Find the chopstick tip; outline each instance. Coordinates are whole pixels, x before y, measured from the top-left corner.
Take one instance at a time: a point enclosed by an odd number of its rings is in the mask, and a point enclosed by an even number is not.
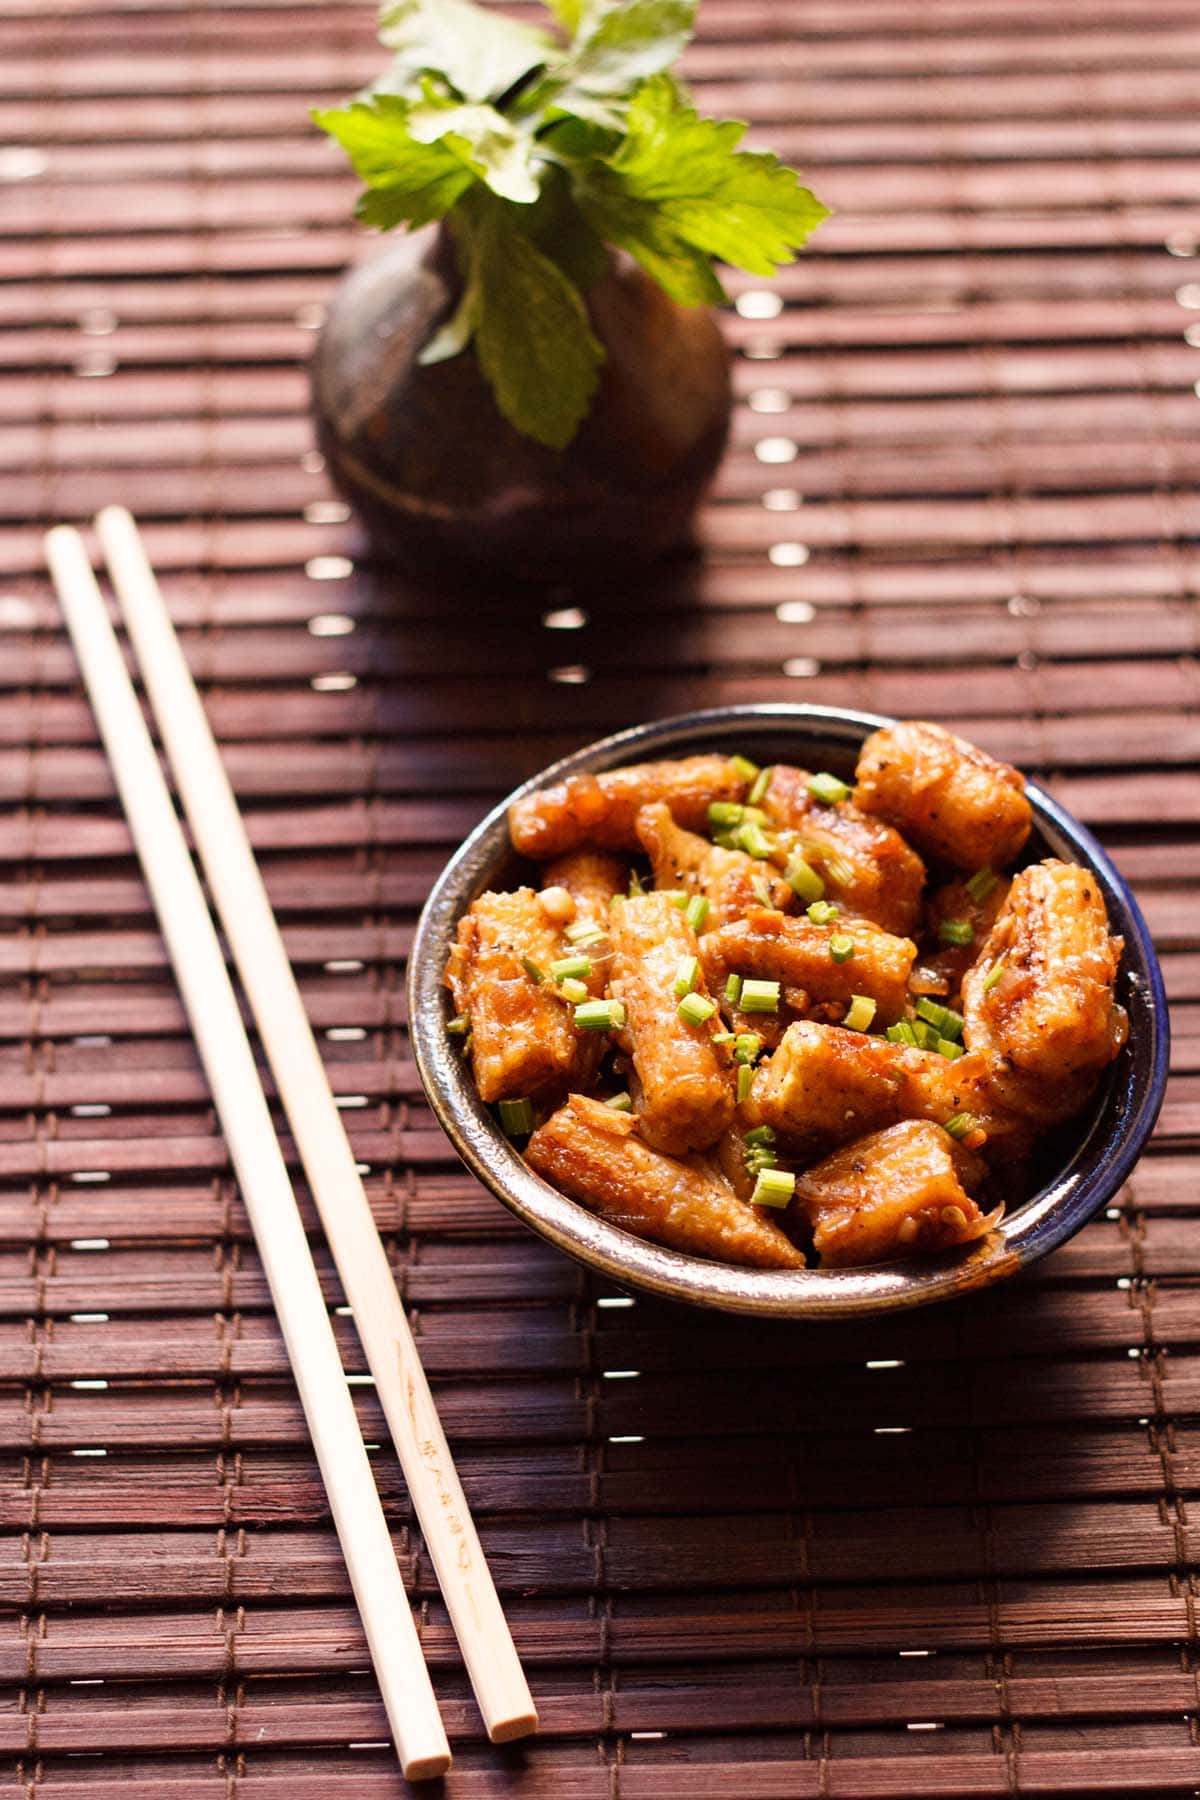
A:
[[[539,1721],[536,1709],[531,1705],[528,1709],[494,1721],[489,1726],[488,1733],[490,1741],[494,1744],[505,1744],[536,1733],[539,1727]]]
[[[402,1773],[408,1782],[416,1782],[436,1779],[444,1775],[452,1765],[452,1754],[447,1750],[413,1757],[402,1763]]]

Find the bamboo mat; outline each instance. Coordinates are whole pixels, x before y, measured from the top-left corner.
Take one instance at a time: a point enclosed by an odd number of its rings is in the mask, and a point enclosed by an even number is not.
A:
[[[738,411],[731,452],[704,519],[705,561],[597,600],[555,590],[526,613],[456,618],[370,561],[311,450],[303,366],[333,277],[354,252],[348,175],[304,120],[376,68],[370,7],[315,0],[0,0],[0,1504],[1,1795],[73,1800],[395,1800],[400,1782],[261,1273],[38,552],[41,526],[119,499],[140,514],[237,786],[543,1714],[542,1740],[504,1753],[485,1746],[390,1449],[373,1454],[458,1754],[446,1800],[882,1800],[886,1796],[1190,1795],[1200,1790],[1200,1685],[1193,1497],[1200,1481],[1200,1202],[1193,1149],[1200,1132],[1200,804],[1195,542],[1200,521],[1200,13],[1187,0],[708,0],[688,69],[706,107],[751,117],[760,139],[801,163],[838,215],[774,288],[737,281]],[[1136,885],[1156,931],[1175,1008],[1174,1078],[1156,1143],[1116,1205],[1027,1279],[955,1309],[844,1331],[762,1327],[631,1303],[531,1238],[459,1170],[421,1101],[405,1036],[402,971],[414,917],[435,870],[488,804],[559,751],[624,722],[715,702],[775,698],[843,703],[946,719],[1033,772],[1098,830]],[[372,1442],[386,1434],[365,1378],[356,1395]]]

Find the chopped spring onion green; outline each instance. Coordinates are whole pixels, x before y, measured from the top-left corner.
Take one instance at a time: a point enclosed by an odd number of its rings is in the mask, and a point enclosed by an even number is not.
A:
[[[748,1174],[756,1178],[763,1169],[776,1167],[777,1159],[775,1151],[769,1147],[745,1149],[743,1153],[743,1162]]]
[[[680,1002],[677,1010],[680,1017],[690,1024],[702,1025],[717,1011],[716,1002],[696,992],[687,992]]]
[[[586,1000],[588,996],[588,990],[585,982],[573,977],[567,977],[557,984],[561,997],[574,1004]]]
[[[830,882],[840,889],[847,889],[853,886],[855,879],[855,870],[844,858],[829,850],[825,850],[822,855],[823,868]]]
[[[829,772],[820,772],[810,777],[807,786],[809,794],[817,800],[825,804],[834,805],[846,800],[851,792],[850,785]]]
[[[735,841],[738,847],[757,860],[767,860],[771,855],[775,846],[757,821],[748,821],[739,826],[735,834]]]
[[[632,1104],[631,1097],[626,1090],[610,1097],[605,1103],[610,1109],[619,1112],[628,1112],[632,1110]]]
[[[627,897],[632,898],[644,896],[646,890],[636,870],[631,870]]]
[[[604,1031],[621,1029],[625,1025],[626,1015],[624,1006],[618,999],[590,1000],[575,1006],[574,1021],[577,1029]]]
[[[473,1031],[469,1030],[462,1040],[460,1048],[463,1056],[465,1057],[469,1055],[471,1051],[473,1043]]]
[[[744,1142],[752,1147],[773,1146],[776,1141],[775,1131],[768,1125],[762,1125],[747,1131],[744,1135]]]
[[[470,1022],[469,1015],[463,1013],[449,1020],[446,1026],[447,1034],[454,1036],[464,1036],[470,1031]]]
[[[823,925],[830,923],[840,913],[841,909],[838,904],[820,900],[808,905],[807,912],[808,917],[814,924]]]
[[[979,1121],[976,1116],[969,1112],[964,1111],[944,1122],[944,1129],[953,1137],[960,1140],[969,1136],[979,1128]]]
[[[681,999],[693,991],[699,978],[699,965],[698,958],[694,956],[686,956],[679,961],[674,979],[673,990],[676,998]]]
[[[553,980],[558,983],[570,978],[586,978],[594,971],[590,957],[578,953],[572,956],[551,962],[549,971]]]
[[[756,807],[760,805],[765,795],[774,771],[772,766],[767,766],[760,769],[747,796],[747,804]]]
[[[740,825],[744,817],[744,807],[739,802],[715,801],[708,804],[707,815],[710,826],[725,829]]]
[[[769,883],[765,877],[756,875],[751,882],[752,890],[759,901],[764,907],[773,910],[779,910],[774,899]]]
[[[964,1047],[950,1038],[942,1037],[937,1040],[936,1050],[947,1060],[956,1060],[964,1054]]]
[[[761,1053],[764,1042],[758,1033],[736,1033],[733,1056],[736,1064],[753,1064]]]
[[[687,907],[689,897],[686,890],[660,890],[673,906],[682,911]]]
[[[918,1047],[932,1051],[936,1050],[939,1035],[935,1028],[923,1020],[917,1019],[912,1022],[912,1027]]]
[[[579,949],[589,948],[603,939],[605,935],[603,928],[593,921],[584,920],[567,927],[564,934],[568,942]]]
[[[736,1042],[736,1034],[731,1031],[723,1031],[712,1034],[711,1041],[715,1044],[731,1044]]]
[[[981,904],[995,888],[999,878],[991,868],[985,866],[976,872],[965,884],[967,893],[975,904]]]
[[[685,914],[687,921],[694,931],[699,932],[704,928],[710,908],[710,902],[706,896],[698,894],[690,897],[687,901],[685,909]]]
[[[783,1208],[789,1204],[794,1194],[796,1178],[793,1173],[774,1168],[766,1168],[759,1173],[751,1199],[752,1204]]]
[[[730,973],[727,978],[724,990],[724,997],[731,1005],[737,1005],[740,999],[742,988],[742,978],[735,973]]]
[[[825,885],[822,878],[801,855],[796,855],[789,862],[784,872],[786,879],[797,896],[806,903],[822,901],[825,891]]]
[[[942,1005],[931,999],[923,996],[917,1000],[915,1010],[919,1017],[933,1025],[942,1036],[952,1039],[958,1039],[961,1035],[964,1021],[962,1015],[950,1008]]]
[[[894,1044],[907,1047],[917,1047],[917,1037],[912,1025],[909,1021],[903,1020],[887,1028],[885,1035],[888,1041]]]
[[[728,850],[736,849],[737,847],[733,830],[717,829],[712,832],[713,843],[718,847]]]
[[[983,984],[983,993],[988,993],[999,982],[1005,963],[1005,959],[1002,955],[991,967]]]
[[[832,960],[836,963],[844,963],[853,958],[856,948],[854,940],[843,934],[834,934],[829,941],[829,950]]]
[[[729,759],[729,768],[738,778],[752,783],[759,774],[759,766],[739,753]]]
[[[500,1100],[498,1109],[501,1126],[507,1136],[511,1138],[528,1136],[534,1131],[535,1123],[532,1105],[528,1098]]]
[[[541,985],[544,978],[544,973],[538,965],[527,957],[522,957],[521,962],[523,969],[535,986]]]
[[[856,994],[851,996],[851,1003],[843,1020],[843,1025],[849,1029],[864,1032],[868,1030],[875,1017],[876,1009],[876,1001],[866,996]]]
[[[947,919],[940,922],[937,929],[938,940],[944,944],[961,947],[970,945],[974,939],[974,928],[969,920]]]
[[[744,1012],[776,1013],[779,1009],[781,986],[780,981],[751,978],[746,978],[742,983],[739,1005]]]
[[[737,1074],[736,1099],[738,1104],[744,1103],[749,1097],[752,1087],[754,1076],[754,1070],[749,1064],[743,1064],[738,1067]]]

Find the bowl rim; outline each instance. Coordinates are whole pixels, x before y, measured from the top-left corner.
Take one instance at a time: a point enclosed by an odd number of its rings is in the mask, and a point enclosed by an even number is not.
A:
[[[1144,917],[1130,889],[1094,836],[1034,782],[1026,787],[1047,852],[1090,867],[1102,888],[1113,927],[1126,938],[1121,971],[1130,1018],[1129,1042],[1114,1063],[1080,1141],[1057,1174],[978,1243],[951,1257],[836,1270],[770,1271],[710,1261],[648,1242],[598,1216],[550,1186],[525,1163],[479,1097],[459,1052],[444,1029],[449,1013],[442,972],[457,922],[505,855],[511,858],[506,816],[513,801],[568,777],[654,756],[694,753],[725,742],[807,735],[826,739],[831,751],[853,754],[869,732],[896,722],[881,714],[812,704],[779,702],[716,707],[636,724],[588,744],[530,777],[487,814],[450,858],[431,890],[418,921],[409,956],[407,990],[410,1042],[426,1098],[460,1158],[494,1195],[537,1234],[618,1285],[631,1285],[660,1297],[730,1311],[797,1318],[841,1319],[921,1305],[990,1285],[1045,1254],[1073,1235],[1126,1181],[1153,1128],[1165,1090],[1169,1049],[1168,1011],[1161,972]]]

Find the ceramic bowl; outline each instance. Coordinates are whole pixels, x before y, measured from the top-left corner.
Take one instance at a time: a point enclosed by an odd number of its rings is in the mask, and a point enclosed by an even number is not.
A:
[[[1028,786],[1035,822],[1027,858],[1054,855],[1091,869],[1104,895],[1112,928],[1126,940],[1117,994],[1130,1016],[1129,1038],[1086,1114],[1073,1123],[1055,1171],[985,1239],[955,1254],[864,1268],[763,1272],[706,1260],[645,1242],[558,1192],[530,1170],[479,1099],[455,1040],[444,1029],[453,1009],[442,976],[458,920],[480,892],[518,884],[528,869],[510,848],[505,812],[515,794],[489,814],[456,852],[432,890],[419,922],[411,953],[408,988],[410,1032],[417,1065],[430,1105],[466,1166],[512,1211],[540,1236],[613,1282],[686,1303],[745,1313],[812,1319],[844,1319],[947,1299],[1005,1278],[1063,1243],[1119,1191],[1146,1143],[1161,1104],[1168,1068],[1168,1020],[1161,973],[1145,922],[1126,883],[1091,834],[1035,785]],[[811,706],[781,704],[726,707],[643,724],[601,740],[545,769],[517,791],[522,795],[574,774],[711,750],[740,752],[763,764],[781,760],[850,776],[863,738],[889,721],[875,715]]]

